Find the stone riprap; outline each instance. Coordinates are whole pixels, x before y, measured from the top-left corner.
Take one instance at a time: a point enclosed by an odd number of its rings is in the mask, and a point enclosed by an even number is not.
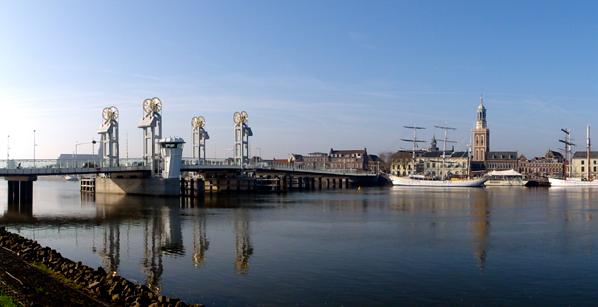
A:
[[[73,283],[83,292],[109,305],[122,306],[171,306],[175,307],[186,306],[203,306],[198,304],[190,305],[178,299],[160,295],[144,285],[138,285],[112,272],[107,272],[101,267],[94,269],[79,262],[75,262],[64,257],[55,250],[48,247],[43,247],[35,241],[7,231],[4,227],[0,227],[0,247],[9,251],[29,264],[35,266],[42,265]]]

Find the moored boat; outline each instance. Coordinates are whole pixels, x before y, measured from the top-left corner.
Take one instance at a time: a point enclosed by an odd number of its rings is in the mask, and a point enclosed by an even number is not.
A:
[[[64,180],[67,181],[79,181],[79,177],[77,176],[66,175],[65,177],[64,175]]]
[[[548,178],[551,187],[598,187],[598,180],[585,180],[581,178],[570,178],[562,179],[552,178]]]
[[[551,187],[598,187],[598,179],[594,179],[592,175],[590,167],[591,155],[591,148],[590,125],[587,125],[586,136],[587,162],[587,173],[585,177],[575,177],[566,177],[572,174],[571,162],[569,158],[571,154],[571,148],[574,144],[571,141],[570,134],[570,130],[566,129],[561,129],[566,135],[566,140],[560,140],[560,142],[564,143],[566,147],[565,151],[566,153],[566,165],[565,178],[548,178]],[[583,166],[582,168],[582,174],[583,172]]]
[[[485,183],[484,182],[485,186],[524,186],[529,182],[523,179],[523,174],[519,173],[512,169],[511,170],[499,171],[491,171],[485,175],[487,179]]]
[[[400,177],[391,175],[390,178],[392,181],[393,185],[400,186],[430,187],[483,187],[486,180],[486,178],[478,178],[456,179],[444,180],[428,179],[421,176],[416,176]]]

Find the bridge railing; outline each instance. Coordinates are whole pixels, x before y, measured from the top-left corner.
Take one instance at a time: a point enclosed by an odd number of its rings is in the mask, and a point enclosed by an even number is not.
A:
[[[310,165],[290,163],[277,163],[266,161],[268,162],[259,162],[254,165],[260,168],[268,168],[276,170],[297,171],[313,172],[322,173],[328,173],[338,175],[338,174],[351,175],[375,175],[379,172],[371,170],[347,169],[337,169],[333,168],[317,167]]]
[[[88,168],[92,169],[99,168],[106,168],[111,167],[107,161],[76,159],[16,159],[14,160],[0,160],[0,169],[84,169]],[[143,159],[121,159],[118,167],[134,167],[138,168],[147,166]]]
[[[213,159],[215,158],[203,159],[183,158],[182,163],[185,166],[236,166],[236,165],[233,159]]]

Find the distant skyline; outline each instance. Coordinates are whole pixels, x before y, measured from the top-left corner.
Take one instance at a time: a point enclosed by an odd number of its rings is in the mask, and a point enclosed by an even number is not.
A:
[[[0,111],[0,159],[6,158],[6,136],[10,134],[11,158],[33,158],[33,129],[37,130],[37,157],[52,159],[75,150],[75,143],[97,140],[102,108],[113,105],[120,109],[121,156],[125,157],[127,135],[129,156],[141,156],[142,134],[137,125],[142,116],[142,99],[158,96],[164,103],[164,136],[182,136],[187,142],[184,155],[191,155],[191,117],[204,115],[211,138],[207,144],[208,157],[232,156],[234,111],[246,110],[255,136],[251,138],[252,155],[261,153],[264,158],[286,158],[289,154],[366,147],[371,154],[411,148],[399,139],[410,137],[410,131],[401,127],[414,124],[429,128],[419,134],[420,139],[442,138],[434,124],[458,128],[449,138],[458,141],[455,149],[464,150],[470,139],[480,95],[484,96],[491,136],[490,150],[516,150],[529,157],[541,155],[547,150],[559,148],[560,128],[571,128],[579,151],[584,146],[585,126],[590,123],[598,136],[598,18],[598,3],[591,1],[426,1],[179,1],[175,2],[141,1],[0,1]],[[90,154],[92,145],[81,145],[78,151]]]

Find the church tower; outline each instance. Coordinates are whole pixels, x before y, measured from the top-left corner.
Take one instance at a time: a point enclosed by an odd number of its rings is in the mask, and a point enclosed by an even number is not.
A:
[[[486,113],[486,109],[483,103],[483,97],[480,97],[480,103],[477,109],[477,115],[475,127],[472,132],[472,139],[473,161],[485,161],[489,150],[489,129],[487,128]]]

